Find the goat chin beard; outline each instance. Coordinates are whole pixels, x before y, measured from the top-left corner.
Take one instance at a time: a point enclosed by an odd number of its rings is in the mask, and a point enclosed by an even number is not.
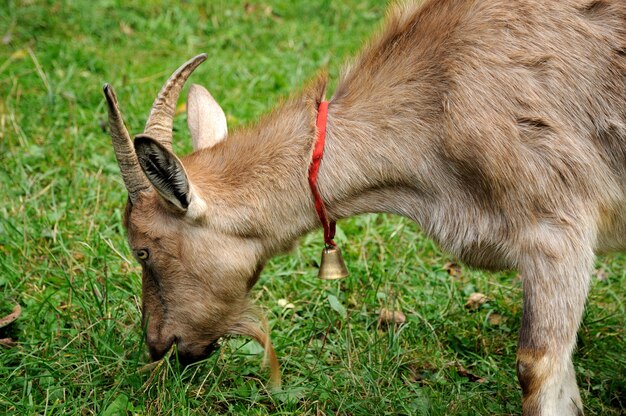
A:
[[[264,349],[264,355],[262,368],[269,364],[270,372],[270,386],[274,389],[279,389],[281,385],[281,377],[279,365],[270,337],[267,320],[260,308],[253,305],[248,305],[241,318],[236,324],[231,327],[228,333],[234,335],[249,336],[256,340]]]

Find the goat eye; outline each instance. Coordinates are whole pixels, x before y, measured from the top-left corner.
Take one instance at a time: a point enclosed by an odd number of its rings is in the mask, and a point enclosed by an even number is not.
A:
[[[149,258],[149,254],[148,250],[144,249],[138,249],[140,250],[136,250],[135,255],[136,253],[137,258],[141,260],[146,260]]]

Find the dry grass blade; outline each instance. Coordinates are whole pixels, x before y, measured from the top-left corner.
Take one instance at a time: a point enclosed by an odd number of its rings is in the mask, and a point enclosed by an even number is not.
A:
[[[155,362],[151,362],[140,367],[135,371],[136,374],[147,373],[145,372],[150,372],[157,367],[161,365],[162,365],[163,360],[160,360]]]

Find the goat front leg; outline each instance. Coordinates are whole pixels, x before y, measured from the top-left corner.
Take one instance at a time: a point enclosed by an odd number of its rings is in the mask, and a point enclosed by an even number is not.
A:
[[[578,416],[583,414],[582,405],[571,358],[576,339],[576,335],[584,309],[594,255],[590,246],[581,247],[581,239],[563,239],[549,249],[539,246],[535,252],[523,257],[519,267],[523,279],[524,301],[524,308],[517,355],[517,373],[523,394],[523,416]],[[548,238],[554,242],[558,236],[553,235]]]

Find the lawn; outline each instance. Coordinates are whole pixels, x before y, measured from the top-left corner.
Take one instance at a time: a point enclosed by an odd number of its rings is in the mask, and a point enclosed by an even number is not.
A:
[[[130,132],[141,132],[153,98],[166,78],[181,63],[203,51],[210,56],[191,79],[206,86],[225,109],[231,127],[248,124],[273,107],[279,99],[300,88],[321,67],[327,67],[333,81],[348,57],[378,28],[386,7],[385,2],[372,0],[243,1],[217,0],[174,2],[102,0],[86,1],[5,0],[0,7],[0,319],[19,303],[22,316],[0,330],[0,339],[12,338],[14,347],[0,347],[0,414],[138,414],[471,415],[520,414],[521,393],[514,374],[515,348],[521,315],[521,284],[516,272],[495,274],[469,269],[442,252],[409,221],[389,215],[367,215],[340,222],[338,237],[352,275],[341,282],[318,281],[315,267],[323,241],[319,231],[305,237],[293,252],[276,258],[268,266],[251,294],[267,313],[283,374],[283,390],[270,392],[268,371],[261,368],[262,349],[249,339],[235,338],[225,341],[219,353],[183,370],[166,360],[151,368],[140,324],[140,270],[127,245],[121,219],[126,195],[105,126],[106,114],[101,86],[106,82],[114,84]],[[626,326],[625,322],[626,256],[609,254],[598,259],[574,361],[587,415],[621,415],[626,407]],[[184,113],[175,118],[175,148],[181,155],[191,149]],[[377,316],[382,307],[402,309],[407,319],[402,326],[380,327]],[[483,292],[489,300],[473,311],[465,307],[469,295]]]

